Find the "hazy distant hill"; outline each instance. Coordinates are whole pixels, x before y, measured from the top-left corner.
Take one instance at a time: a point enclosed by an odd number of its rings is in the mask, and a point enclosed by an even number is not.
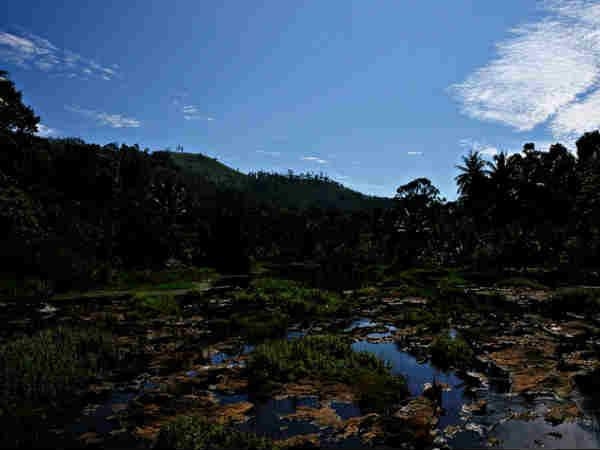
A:
[[[176,166],[186,171],[201,175],[219,186],[252,193],[260,200],[271,202],[284,207],[308,208],[313,206],[326,208],[333,207],[348,210],[366,209],[390,206],[393,201],[389,198],[369,196],[352,190],[325,176],[310,174],[298,174],[288,175],[273,173],[261,172],[246,174],[231,168],[215,159],[201,154],[179,153],[170,153],[172,159]]]

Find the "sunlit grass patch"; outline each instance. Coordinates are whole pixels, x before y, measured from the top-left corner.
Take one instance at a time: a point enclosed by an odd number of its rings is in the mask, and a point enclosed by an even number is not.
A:
[[[181,308],[174,296],[166,293],[157,295],[142,293],[138,293],[133,296],[132,309],[129,313],[130,316],[144,318],[148,318],[160,316],[164,316],[181,315]]]
[[[225,426],[209,422],[205,417],[194,415],[179,416],[161,428],[156,444],[156,448],[179,450],[190,450],[213,449],[232,450],[236,449],[249,450],[273,450],[281,448],[271,440],[265,437],[260,437],[254,434],[240,432]]]
[[[119,357],[111,335],[94,327],[71,328],[66,326],[39,332],[30,337],[23,337],[0,346],[0,384],[2,392],[1,402],[5,404],[14,402],[21,406],[26,402],[61,402],[103,371],[114,366]]]
[[[404,378],[391,374],[389,365],[379,359],[371,353],[354,351],[351,346],[351,341],[343,337],[328,335],[316,335],[290,341],[283,340],[269,342],[258,346],[252,354],[248,366],[250,383],[258,391],[266,392],[282,383],[293,382],[303,379],[316,379],[327,382],[338,382],[348,384],[355,390],[361,405],[365,410],[379,410],[406,397],[408,392]]]

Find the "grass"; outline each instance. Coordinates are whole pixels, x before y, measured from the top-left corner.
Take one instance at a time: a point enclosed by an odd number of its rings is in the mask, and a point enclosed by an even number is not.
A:
[[[518,277],[511,277],[513,278],[504,279],[496,283],[496,286],[500,288],[509,287],[517,287],[535,289],[547,289],[547,287],[537,281],[526,278]]]
[[[214,323],[219,332],[225,335],[239,334],[243,336],[251,343],[259,342],[267,338],[281,337],[284,336],[288,326],[289,316],[278,311],[263,311],[253,312],[242,312],[232,314],[229,319],[223,319]]]
[[[149,288],[156,289],[185,289],[193,287],[193,282],[205,281],[217,274],[213,268],[198,268],[194,267],[185,269],[154,271],[149,270],[125,271],[116,273],[113,283],[109,287],[116,290]]]
[[[29,337],[23,337],[0,346],[0,384],[2,392],[0,403],[9,404],[13,403],[18,407],[23,407],[27,404],[35,404],[47,402],[60,402],[66,400],[80,388],[105,370],[114,366],[119,357],[110,334],[92,327],[80,328],[60,327],[41,331]]]
[[[351,304],[336,293],[319,289],[309,288],[297,282],[287,280],[271,278],[263,278],[253,281],[249,289],[234,294],[234,302],[240,306],[260,308],[276,308],[288,315],[295,318],[301,318],[309,316],[345,315],[351,312]]]
[[[600,312],[600,289],[572,288],[561,288],[554,292],[549,302],[550,308],[553,312],[558,313],[565,311],[588,313]]]
[[[389,366],[369,352],[357,352],[352,349],[350,339],[329,335],[316,335],[290,341],[281,340],[260,344],[252,354],[248,366],[250,384],[258,392],[268,392],[283,383],[293,382],[306,378],[319,380],[325,382],[338,382],[351,385],[359,397],[359,404],[365,410],[380,410],[407,397],[408,393],[405,381],[402,377],[391,375]]]
[[[127,314],[133,318],[150,318],[162,316],[166,316],[181,315],[181,308],[173,295],[165,293],[166,294],[153,295],[142,293],[138,293],[134,295],[132,306],[133,309]]]
[[[460,337],[451,338],[446,332],[435,337],[430,346],[431,357],[433,362],[441,368],[448,368],[452,367],[461,368],[467,368],[472,361],[474,356],[473,351],[466,341]]]
[[[271,440],[251,433],[243,433],[218,424],[210,423],[205,417],[194,415],[179,416],[161,428],[156,444],[156,448],[179,450],[202,450],[206,449],[215,450],[232,450],[236,449],[247,450],[275,450],[281,448]]]

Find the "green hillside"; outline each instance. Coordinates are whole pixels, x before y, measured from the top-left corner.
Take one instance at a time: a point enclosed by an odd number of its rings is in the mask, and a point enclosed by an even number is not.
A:
[[[335,181],[323,175],[308,174],[284,174],[261,172],[245,174],[229,167],[206,155],[185,153],[169,153],[176,167],[204,177],[219,186],[247,192],[253,194],[257,199],[284,207],[311,208],[309,207],[336,208],[347,210],[368,209],[390,207],[392,200],[388,198],[369,196],[350,189]]]

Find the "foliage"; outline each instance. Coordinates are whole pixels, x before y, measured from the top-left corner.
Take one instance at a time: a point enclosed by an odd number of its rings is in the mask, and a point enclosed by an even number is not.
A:
[[[31,108],[22,103],[22,93],[16,90],[13,82],[7,78],[8,73],[4,70],[0,70],[0,133],[15,131],[23,133],[32,133],[37,131],[37,125],[40,119],[36,116]]]
[[[550,308],[555,312],[564,311],[580,312],[590,314],[595,313],[600,311],[600,289],[576,288],[561,288],[554,292],[550,300]]]
[[[443,368],[455,367],[460,368],[466,368],[472,361],[474,355],[473,351],[466,341],[458,336],[454,338],[451,337],[446,333],[437,336],[432,342],[430,346],[431,357],[433,362]]]
[[[59,327],[38,332],[32,336],[23,337],[3,344],[0,348],[0,382],[3,407],[13,402],[24,407],[24,402],[36,404],[42,402],[59,402],[68,401],[69,397],[95,377],[114,366],[120,357],[110,334],[93,327],[71,328],[59,326]]]
[[[294,318],[301,318],[309,316],[316,316],[334,314],[345,314],[349,312],[350,305],[337,294],[330,291],[306,287],[299,283],[293,281],[273,278],[261,278],[254,281],[249,289],[235,294],[234,301],[239,304],[251,305],[255,307],[264,308],[270,307],[278,309]]]
[[[267,391],[277,383],[293,382],[303,378],[311,378],[325,381],[347,383],[357,389],[361,405],[366,408],[380,409],[385,405],[399,401],[407,395],[406,384],[402,378],[391,375],[389,366],[370,353],[353,351],[349,340],[342,337],[327,335],[316,335],[290,341],[274,341],[259,345],[252,354],[248,366],[250,383],[259,391]]]
[[[515,277],[501,280],[496,283],[496,287],[517,287],[535,289],[547,289],[547,287],[537,281],[526,278]]]
[[[257,436],[253,434],[240,432],[221,425],[212,423],[202,416],[194,415],[188,416],[180,415],[162,427],[159,434],[156,445],[157,448],[177,450],[202,450],[206,449],[217,450],[232,450],[236,449],[247,450],[274,450],[280,447],[267,438]]]
[[[181,307],[173,295],[169,294],[161,294],[157,295],[144,293],[138,293],[134,295],[133,302],[133,310],[128,314],[131,315],[146,318],[164,316],[181,315]]]

